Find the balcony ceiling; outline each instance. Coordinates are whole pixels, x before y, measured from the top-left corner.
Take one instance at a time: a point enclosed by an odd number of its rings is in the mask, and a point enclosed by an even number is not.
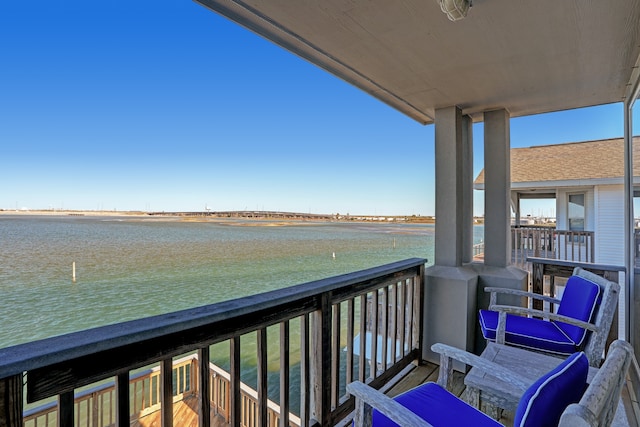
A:
[[[640,49],[640,0],[601,1],[571,0],[475,0],[465,19],[453,23],[442,13],[436,0],[195,0],[354,85],[422,123],[433,123],[435,109],[456,105],[476,120],[482,120],[482,112],[505,107],[513,117],[623,101],[628,94],[630,81],[635,80]]]

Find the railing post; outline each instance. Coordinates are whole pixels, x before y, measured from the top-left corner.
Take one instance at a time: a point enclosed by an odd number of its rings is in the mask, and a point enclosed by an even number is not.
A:
[[[128,427],[130,424],[130,393],[129,389],[130,385],[129,376],[129,372],[117,374],[115,383],[116,403],[116,427]]]
[[[199,390],[199,427],[209,427],[211,424],[211,407],[210,386],[210,370],[209,366],[210,360],[210,350],[209,346],[198,349],[198,380],[197,382]]]
[[[60,394],[58,398],[58,426],[63,427],[72,427],[74,418],[74,391],[70,391]]]
[[[162,427],[173,427],[173,386],[172,382],[173,374],[173,367],[172,358],[162,359],[161,366],[161,405],[162,409],[161,424]]]
[[[540,263],[535,263],[535,261],[532,265],[532,292],[538,294],[543,295],[544,275],[544,265]],[[543,302],[540,300],[533,300],[533,308],[539,310],[543,310]]]
[[[0,380],[0,427],[23,427],[23,390],[22,375],[16,375]]]
[[[330,403],[331,395],[330,378],[331,368],[331,310],[330,293],[325,293],[321,295],[321,304],[320,309],[315,311],[312,316],[312,354],[313,360],[311,365],[312,397],[311,403],[312,403],[311,413],[317,422],[323,426],[327,426],[331,425],[330,421],[331,407]]]

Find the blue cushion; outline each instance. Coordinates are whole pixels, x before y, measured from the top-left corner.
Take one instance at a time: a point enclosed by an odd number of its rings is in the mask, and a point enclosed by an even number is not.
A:
[[[530,318],[507,314],[505,339],[506,343],[532,349],[542,349],[546,351],[563,355],[569,355],[577,351],[576,345],[555,323],[534,318]],[[485,310],[480,310],[479,316],[479,320],[483,335],[487,340],[495,340],[498,320],[498,313],[493,311]]]
[[[523,395],[516,410],[514,421],[514,426],[524,427],[547,426],[557,426],[563,411],[571,404],[579,401],[587,386],[586,382],[589,366],[587,356],[581,352],[573,354],[559,365],[534,383]]]
[[[558,314],[566,316],[587,322],[592,322],[600,294],[600,288],[597,284],[582,277],[574,275],[570,277],[566,284],[562,299],[558,309]],[[559,328],[575,343],[577,347],[581,346],[586,336],[588,331],[582,328],[562,322],[555,321]]]
[[[394,398],[397,402],[406,407],[435,427],[443,426],[452,427],[466,427],[470,426],[483,427],[502,427],[502,425],[468,404],[435,383],[429,382],[404,393]],[[398,425],[374,409],[372,416],[372,427],[397,427]]]

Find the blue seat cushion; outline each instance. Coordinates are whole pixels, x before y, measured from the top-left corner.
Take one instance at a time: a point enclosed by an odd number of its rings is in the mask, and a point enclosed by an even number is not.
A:
[[[600,288],[597,284],[579,276],[574,275],[569,278],[566,284],[560,304],[558,308],[558,314],[587,322],[593,321],[600,295]],[[574,342],[578,348],[582,345],[588,332],[586,329],[582,328],[562,322],[555,321],[559,328]]]
[[[572,355],[551,371],[539,379],[525,391],[516,410],[514,418],[514,426],[522,427],[557,426],[564,410],[571,404],[579,401],[587,387],[586,383],[589,366],[587,356],[582,352],[572,354]]]
[[[394,398],[399,403],[409,409],[435,427],[443,426],[452,427],[466,427],[470,426],[483,427],[501,427],[502,425],[468,404],[435,383],[428,382],[406,392]],[[372,416],[372,427],[395,427],[399,425],[374,409]]]
[[[577,351],[576,345],[555,323],[534,318],[530,318],[507,314],[505,340],[506,343],[532,349],[538,349],[550,352],[564,355],[568,355]],[[494,311],[484,310],[480,310],[479,317],[479,321],[483,335],[488,340],[495,340],[498,320],[498,313]]]

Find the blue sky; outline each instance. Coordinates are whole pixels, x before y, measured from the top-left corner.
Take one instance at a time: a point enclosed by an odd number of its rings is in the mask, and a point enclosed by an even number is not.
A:
[[[32,208],[176,211],[250,209],[352,214],[429,215],[434,214],[434,127],[421,125],[355,88],[189,0],[125,0],[98,2],[71,0],[61,1],[0,1],[0,209]],[[622,106],[618,104],[511,120],[511,144],[516,147],[623,136]],[[475,175],[482,169],[482,123],[474,125]],[[482,213],[481,196],[474,212]]]

